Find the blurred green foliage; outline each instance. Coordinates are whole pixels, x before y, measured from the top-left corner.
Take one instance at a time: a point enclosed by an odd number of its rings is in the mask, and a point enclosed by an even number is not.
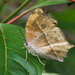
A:
[[[10,57],[8,57],[7,66],[8,67],[7,70],[8,70],[6,74],[9,75],[11,75],[12,72],[12,75],[19,75],[18,71],[19,73],[19,70],[22,75],[23,75],[28,73],[31,74],[34,72],[34,74],[33,75],[38,73],[38,75],[40,75],[42,72],[44,68],[45,67],[40,64],[39,63],[36,57],[33,57],[30,53],[29,56],[30,57],[27,63],[25,63],[27,64],[23,63],[23,59],[25,58],[25,50],[23,51],[19,48],[21,48],[22,45],[23,47],[23,41],[22,36],[23,35],[19,34],[20,33],[17,27],[15,26],[9,25],[11,26],[9,26],[5,24],[0,24],[1,28],[4,29],[3,31],[5,39],[6,39],[6,43],[8,52],[8,54],[6,54],[6,55]],[[73,7],[69,6],[69,8],[67,5],[67,9],[63,8],[66,10],[57,11],[53,10],[53,8],[49,6],[46,5],[50,5],[63,3],[67,3],[71,1],[64,0],[60,1],[61,0],[35,0],[39,2],[33,4],[35,5],[31,7],[33,8],[34,6],[34,8],[42,6],[46,6],[51,10],[50,15],[52,15],[54,19],[56,19],[58,21],[58,25],[61,29],[69,32],[68,34],[70,35],[71,34],[75,36],[75,4]],[[64,62],[61,63],[61,62],[54,60],[47,60],[47,64],[46,65],[45,70],[51,73],[55,73],[59,75],[75,75],[75,47],[71,49],[70,49],[68,53],[67,58],[64,59]],[[19,4],[17,0],[16,1],[15,3],[15,0],[9,0],[9,2],[5,4],[2,5],[2,0],[0,0],[0,7],[1,9],[0,14],[1,18],[0,16],[0,21],[1,21],[16,9],[13,10],[14,7],[18,7],[21,3],[23,3],[24,0],[19,0]],[[4,75],[3,74],[5,70],[1,70],[4,69],[5,69],[5,65],[4,64],[5,60],[3,59],[5,59],[5,53],[4,48],[5,50],[3,38],[2,35],[2,33],[0,32],[0,58],[1,58],[0,60],[4,62],[0,62],[0,63],[4,65],[0,66],[0,71],[1,71],[0,73],[3,73],[0,75]],[[27,19],[27,17],[25,17],[21,19],[20,19],[13,23],[15,24],[23,26],[25,26],[26,22],[25,18]],[[70,43],[75,45],[75,41],[72,40],[74,39],[68,39]],[[13,68],[12,64],[12,62],[14,66],[15,65],[16,63],[16,68],[15,66]],[[12,45],[14,49],[15,47],[14,51],[11,49],[12,47]],[[24,28],[22,30],[24,35]],[[18,35],[15,35],[15,31],[17,33]],[[18,40],[16,42],[15,44],[14,41],[15,42],[14,40]],[[25,64],[23,65],[19,65],[19,62],[21,64]],[[11,7],[11,12],[9,8],[9,7]],[[75,38],[75,37],[71,36],[69,37]],[[14,56],[15,54],[16,58],[11,56]],[[44,62],[45,62],[42,58],[41,60]],[[32,62],[34,59],[35,63]],[[9,50],[9,46],[11,46],[11,47]],[[12,59],[13,57],[14,61],[10,59]],[[14,43],[14,44],[10,44],[13,42]],[[24,11],[26,10],[24,7]],[[20,61],[18,60],[22,60],[22,62]],[[60,8],[60,5],[56,5],[59,6]],[[1,50],[2,50],[4,51],[1,52]],[[15,63],[15,61],[16,61],[18,62]],[[33,0],[33,2],[31,4],[35,1]],[[19,13],[15,14],[18,15],[18,14]],[[13,35],[10,34],[14,33],[13,34]],[[25,65],[28,64],[28,66]],[[18,45],[21,44],[20,46]],[[51,75],[53,74],[48,74]],[[17,36],[19,35],[19,37]],[[12,38],[13,40],[11,40]],[[13,51],[13,53],[11,52]],[[36,62],[37,64],[35,64]],[[38,64],[38,66],[36,65]],[[25,71],[24,69],[25,67]],[[44,75],[46,75],[45,73]],[[64,4],[63,5],[64,7]],[[17,32],[18,30],[18,33]],[[11,32],[13,33],[10,33]],[[22,54],[19,54],[20,53]],[[18,67],[19,66],[19,69]],[[11,72],[8,72],[9,71]],[[23,73],[24,71],[24,74]]]
[[[69,8],[71,9],[66,9],[66,10],[54,13],[54,12],[51,13],[58,22],[58,26],[62,29],[68,31],[69,31],[75,34],[75,9],[71,8],[73,9]]]

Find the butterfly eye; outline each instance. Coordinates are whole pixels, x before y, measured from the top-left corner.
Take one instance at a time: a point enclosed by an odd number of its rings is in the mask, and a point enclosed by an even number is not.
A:
[[[46,24],[42,24],[41,27],[44,28],[46,27]]]

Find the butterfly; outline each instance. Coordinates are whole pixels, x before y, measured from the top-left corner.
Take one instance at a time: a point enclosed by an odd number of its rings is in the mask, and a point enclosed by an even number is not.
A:
[[[45,9],[41,8],[36,8],[36,9],[32,11],[27,21],[25,29],[25,35],[26,43],[24,44],[27,49],[28,49],[29,53],[30,53],[35,56],[39,56],[45,59],[53,59],[57,60],[61,62],[63,62],[64,59],[67,55],[68,50],[73,47],[75,46],[73,45],[71,45],[66,39],[63,33],[59,27],[55,27],[57,26],[57,20],[52,19],[54,18],[48,17],[48,16]],[[40,62],[42,63],[41,60]]]

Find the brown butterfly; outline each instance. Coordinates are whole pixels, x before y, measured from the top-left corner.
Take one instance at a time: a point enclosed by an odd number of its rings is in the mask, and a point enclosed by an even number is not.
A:
[[[38,8],[34,10],[33,10],[28,19],[25,29],[25,36],[27,44],[25,42],[25,45],[30,53],[34,55],[35,56],[39,56],[46,59],[53,59],[57,60],[61,62],[63,62],[64,57],[68,56],[67,55],[68,50],[73,47],[75,46],[70,44],[69,44],[66,39],[63,33],[59,27],[55,27],[57,26],[57,21],[53,19],[46,14],[46,10],[45,10],[42,8]],[[41,60],[40,62],[42,63]]]

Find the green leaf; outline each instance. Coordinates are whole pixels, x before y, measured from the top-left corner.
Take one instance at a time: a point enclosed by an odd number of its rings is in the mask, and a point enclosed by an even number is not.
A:
[[[72,1],[64,0],[39,0],[38,2],[34,4],[31,8],[33,9],[34,8],[41,7],[49,5],[58,4],[71,2]]]
[[[0,32],[0,75],[4,75],[5,69],[5,51],[4,48],[5,50],[4,42],[1,31]]]
[[[49,73],[44,71],[42,75],[58,75],[60,74],[53,73]]]
[[[28,53],[28,59],[25,63],[24,61],[26,57],[26,51],[25,53],[26,49],[25,47],[25,49],[21,49],[24,45],[24,39],[18,27],[18,26],[13,25],[9,24],[10,25],[6,24],[0,24],[0,75],[41,75],[43,71],[44,67],[38,60],[37,57],[33,56],[32,55]],[[43,63],[45,63],[45,60],[41,58],[40,58]],[[21,28],[23,34],[24,36],[24,28]]]

